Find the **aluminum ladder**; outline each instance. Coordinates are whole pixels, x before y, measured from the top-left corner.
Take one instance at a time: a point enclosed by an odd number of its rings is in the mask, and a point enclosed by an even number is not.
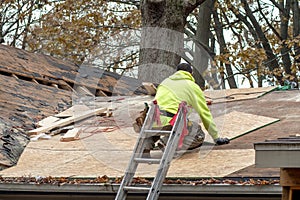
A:
[[[166,176],[172,160],[174,156],[179,143],[180,138],[185,125],[186,115],[186,106],[185,102],[182,102],[183,106],[179,106],[179,109],[177,114],[176,119],[171,131],[154,130],[153,125],[155,120],[154,117],[157,113],[155,113],[159,111],[158,106],[155,101],[154,101],[149,109],[135,146],[131,158],[124,176],[121,183],[117,194],[115,200],[126,200],[128,192],[148,192],[146,200],[157,200],[160,194],[162,185],[164,180]],[[145,147],[145,139],[154,136],[161,136],[164,135],[170,135],[161,158],[142,158],[143,151]],[[151,183],[151,187],[147,186],[140,186],[132,185],[132,181],[136,172],[137,168],[139,164],[159,164],[156,175]]]

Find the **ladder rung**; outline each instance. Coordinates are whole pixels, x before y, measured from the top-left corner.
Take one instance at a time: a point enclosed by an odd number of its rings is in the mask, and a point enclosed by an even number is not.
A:
[[[143,163],[154,164],[159,164],[161,160],[162,159],[158,159],[146,158],[135,158],[134,160],[139,163]]]
[[[129,191],[147,191],[147,193],[150,189],[150,187],[142,187],[128,186],[124,186],[124,190]]]
[[[171,134],[172,131],[168,131],[154,130],[144,130],[144,133],[148,135],[149,136],[150,135],[151,136],[162,135]]]

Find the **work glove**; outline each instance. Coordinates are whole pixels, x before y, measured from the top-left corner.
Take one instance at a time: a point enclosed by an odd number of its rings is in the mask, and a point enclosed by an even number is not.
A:
[[[215,138],[215,143],[218,145],[222,145],[227,144],[231,141],[227,138],[217,138],[216,140]]]

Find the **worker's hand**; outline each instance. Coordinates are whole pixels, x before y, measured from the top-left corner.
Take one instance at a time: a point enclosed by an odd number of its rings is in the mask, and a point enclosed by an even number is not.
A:
[[[215,138],[215,143],[218,145],[222,145],[227,144],[231,141],[227,138],[217,138],[216,140]]]

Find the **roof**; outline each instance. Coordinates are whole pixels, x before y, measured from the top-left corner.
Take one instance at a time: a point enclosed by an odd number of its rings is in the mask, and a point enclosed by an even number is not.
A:
[[[138,87],[141,86],[140,82],[133,78],[125,77],[96,68],[85,66],[78,66],[70,62],[57,59],[53,57],[29,52],[4,45],[0,45],[0,78],[1,90],[0,105],[1,109],[0,124],[1,130],[0,134],[5,136],[0,139],[3,146],[0,151],[0,169],[4,169],[16,164],[21,153],[29,140],[26,133],[29,130],[35,128],[35,123],[46,117],[62,111],[71,106],[73,101],[87,96],[91,97],[96,96],[124,95],[141,94],[145,93],[145,89]]]
[[[13,166],[1,171],[2,177],[20,177],[29,176],[44,177],[48,176],[59,177],[97,177],[101,176],[116,177],[122,176],[129,160],[136,137],[131,125],[136,115],[143,107],[145,101],[151,101],[153,96],[134,96],[134,94],[145,94],[144,90],[138,86],[142,84],[134,79],[122,77],[102,71],[102,76],[96,75],[102,70],[85,67],[81,68],[71,63],[42,55],[31,54],[27,52],[0,45],[0,54],[4,59],[0,59],[0,74],[3,86],[0,91],[5,93],[1,97],[1,107],[6,110],[5,117],[1,117],[2,121],[9,127],[25,126],[20,129],[26,139],[29,130],[35,128],[37,122],[47,116],[51,116],[66,109],[79,100],[92,107],[114,107],[114,123],[104,117],[95,116],[74,126],[82,126],[86,128],[80,139],[69,142],[60,142],[60,135],[56,135],[47,140],[42,140],[27,143],[29,138],[22,143],[26,146],[17,165],[11,163],[5,166]],[[235,131],[246,127],[242,134],[233,138],[230,144],[222,146],[213,146],[207,141],[206,149],[182,155],[172,163],[168,176],[170,178],[176,178],[195,179],[216,177],[225,179],[246,178],[279,178],[279,168],[255,168],[255,158],[254,143],[277,138],[298,134],[298,114],[300,110],[299,101],[300,97],[299,90],[278,91],[273,88],[262,92],[255,89],[222,91],[223,97],[218,96],[214,98],[210,92],[205,94],[214,101],[210,107],[214,117],[223,119],[222,124],[229,124],[233,121],[239,125],[234,127]],[[146,177],[153,176],[154,172],[152,166],[147,166],[141,175]],[[110,132],[102,131],[106,126],[113,126],[122,127]],[[271,119],[271,122],[258,126],[260,119]],[[226,113],[238,113],[227,119],[221,117]],[[84,86],[83,90],[76,91],[74,85]],[[12,116],[19,116],[23,116],[16,121]],[[121,95],[113,98],[108,96],[113,94]],[[246,121],[238,116],[248,116]],[[83,95],[78,91],[85,92],[85,88],[89,90]],[[231,129],[227,127],[225,132],[229,133]],[[98,97],[90,96],[90,92]],[[104,120],[107,124],[103,125]]]
[[[255,168],[255,156],[254,143],[280,137],[286,137],[297,133],[297,123],[294,121],[298,111],[297,95],[299,95],[299,90],[293,90],[289,91],[271,91],[258,98],[220,103],[214,103],[209,107],[217,118],[224,116],[219,111],[225,107],[226,113],[231,116],[229,119],[225,118],[225,124],[231,124],[228,129],[234,132],[242,129],[245,133],[233,139],[230,144],[222,146],[209,146],[209,141],[199,152],[195,152],[183,155],[173,161],[170,169],[168,175],[170,177],[193,178],[198,177],[220,177],[224,178],[249,177],[279,177],[279,168]],[[92,102],[93,106],[99,107],[108,106],[114,108],[114,116],[110,119],[116,122],[113,126],[118,126],[118,129],[108,132],[103,131],[106,125],[101,123],[105,118],[98,116],[76,125],[78,127],[84,127],[83,133],[80,134],[80,140],[68,142],[60,142],[60,135],[54,136],[49,140],[43,140],[29,143],[21,157],[17,166],[2,171],[2,176],[19,176],[31,174],[35,176],[70,177],[95,177],[105,175],[111,177],[118,177],[122,176],[126,167],[136,140],[136,134],[131,126],[135,116],[143,107],[144,102],[149,102],[154,98],[150,96],[138,96],[134,97],[126,97],[113,103],[104,101],[96,100]],[[139,175],[149,177],[155,174],[152,166],[144,167],[144,171]],[[272,123],[256,125],[266,119],[271,119]],[[228,132],[226,126],[222,126],[224,135]],[[286,127],[284,133],[282,127]],[[293,104],[293,109],[289,108]],[[47,158],[42,156],[47,154]],[[250,115],[249,119],[245,118]]]
[[[280,121],[268,126],[262,128],[245,135],[232,141],[231,142],[230,146],[220,146],[216,148],[221,149],[228,149],[231,145],[231,148],[246,149],[254,149],[254,143],[263,142],[267,140],[275,140],[282,137],[289,137],[295,135],[299,133],[298,127],[299,117],[300,94],[299,90],[289,90],[287,91],[274,91],[260,98],[254,99],[249,101],[233,102],[227,104],[227,108],[230,110],[233,109],[264,116],[278,118]],[[229,175],[230,176],[249,176],[272,177],[276,176],[279,177],[280,168],[256,168],[254,164],[247,167]]]

